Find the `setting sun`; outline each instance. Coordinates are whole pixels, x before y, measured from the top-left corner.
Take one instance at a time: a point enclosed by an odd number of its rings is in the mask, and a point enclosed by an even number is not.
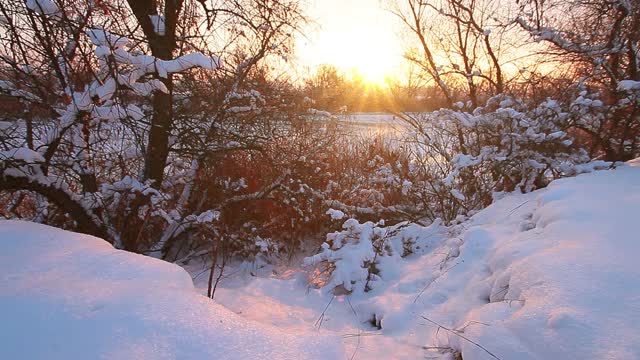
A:
[[[395,32],[394,19],[393,15],[385,10],[378,0],[367,0],[345,1],[333,0],[325,1],[315,0],[309,6],[309,15],[313,23],[309,26],[314,30],[298,41],[298,60],[301,66],[313,68],[321,64],[328,64],[333,65],[345,72],[354,71],[363,76],[366,81],[378,85],[384,83],[385,78],[396,76],[402,61],[403,50]]]

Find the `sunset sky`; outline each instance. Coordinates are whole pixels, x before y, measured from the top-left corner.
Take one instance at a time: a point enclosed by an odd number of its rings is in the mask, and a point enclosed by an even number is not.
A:
[[[355,70],[364,76],[366,80],[376,83],[382,83],[385,77],[396,73],[402,61],[402,46],[397,36],[399,27],[393,15],[384,9],[384,3],[379,0],[308,0],[307,13],[313,22],[305,33],[306,37],[300,37],[297,46],[297,60],[299,65],[313,69],[321,64],[332,64],[346,72]]]

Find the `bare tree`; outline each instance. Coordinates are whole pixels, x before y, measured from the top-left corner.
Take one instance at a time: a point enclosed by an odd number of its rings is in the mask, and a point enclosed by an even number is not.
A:
[[[31,115],[1,129],[0,183],[3,190],[36,192],[44,210],[54,204],[56,210],[46,212],[50,220],[55,216],[64,220],[59,223],[100,237],[131,251],[146,251],[156,242],[163,244],[188,224],[214,220],[217,209],[200,209],[192,215],[193,184],[200,168],[217,159],[215,153],[245,149],[264,136],[255,132],[255,122],[265,101],[248,81],[269,55],[282,56],[291,51],[291,36],[302,17],[296,2],[252,0],[240,1],[122,1],[38,0],[25,3],[1,1],[0,73],[3,93],[21,105]],[[189,100],[188,74],[200,74],[196,68],[213,71],[210,113],[197,122],[175,115],[179,104]],[[273,189],[273,183],[255,194],[257,199]],[[219,207],[235,200],[225,199]]]
[[[505,92],[505,82],[502,67],[504,59],[500,59],[501,51],[502,24],[497,20],[497,3],[492,1],[464,0],[422,1],[406,0],[393,3],[391,10],[402,22],[417,46],[407,52],[406,57],[409,61],[418,65],[434,82],[440,89],[450,108],[457,100],[470,101],[471,108],[478,106],[481,94],[484,100],[489,96]],[[462,97],[457,96],[455,88],[465,89]],[[483,87],[483,82],[489,85]]]
[[[574,81],[579,85],[578,91],[585,91],[582,98],[589,94],[598,94],[598,106],[594,106],[586,113],[576,117],[573,125],[593,141],[594,156],[601,152],[606,160],[627,160],[638,155],[639,150],[640,112],[634,86],[625,86],[625,82],[640,82],[640,54],[638,50],[640,46],[640,3],[634,0],[628,1],[605,1],[597,2],[578,0],[555,0],[542,2],[536,1],[528,1],[521,3],[521,16],[516,19],[516,23],[533,37],[535,41],[543,42],[549,46],[540,56],[558,59],[571,67],[575,75]]]

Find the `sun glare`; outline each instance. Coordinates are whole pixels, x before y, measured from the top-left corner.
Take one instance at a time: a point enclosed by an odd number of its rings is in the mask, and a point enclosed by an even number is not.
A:
[[[356,0],[352,1],[322,0],[316,0],[310,3],[309,14],[317,26],[311,26],[312,32],[298,42],[298,60],[302,66],[312,68],[322,64],[334,65],[344,72],[356,72],[363,77],[365,81],[378,85],[383,84],[386,78],[396,76],[402,61],[402,48],[397,39],[395,31],[393,16],[382,8],[378,0]]]

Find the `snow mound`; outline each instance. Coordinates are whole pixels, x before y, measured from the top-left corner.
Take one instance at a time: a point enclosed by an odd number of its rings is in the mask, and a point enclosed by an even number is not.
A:
[[[455,359],[458,351],[465,360],[615,359],[625,360],[640,359],[640,249],[638,217],[640,213],[640,158],[616,169],[598,171],[552,182],[547,188],[526,194],[509,194],[461,224],[431,235],[428,228],[415,227],[415,236],[425,239],[420,250],[397,261],[379,263],[381,278],[371,291],[335,297],[329,293],[309,288],[299,273],[279,280],[269,273],[264,277],[251,277],[243,287],[233,283],[223,284],[216,294],[217,300],[248,318],[296,331],[317,327],[324,332],[342,335],[347,354],[357,359]]]
[[[432,322],[425,323],[431,330],[429,347],[448,346],[461,350],[463,359],[490,359],[496,357],[502,359],[640,359],[640,268],[637,264],[640,245],[637,219],[640,212],[640,168],[637,161],[610,171],[601,171],[555,181],[545,189],[524,195],[510,195],[474,216],[459,237],[462,241],[459,255],[451,264],[459,264],[446,273],[424,296],[425,301],[433,294],[447,292],[447,301],[436,307],[426,306],[418,315],[445,327],[457,330],[455,334],[441,329]],[[457,335],[462,335],[485,347],[478,346]],[[451,289],[451,284],[459,284],[456,289]]]
[[[42,225],[16,221],[0,221],[0,331],[0,359],[7,359],[255,359],[325,359],[344,358],[339,339],[306,332],[285,333],[273,327],[245,320],[195,291],[190,276],[180,267],[155,259],[118,250],[98,238],[69,232]]]

